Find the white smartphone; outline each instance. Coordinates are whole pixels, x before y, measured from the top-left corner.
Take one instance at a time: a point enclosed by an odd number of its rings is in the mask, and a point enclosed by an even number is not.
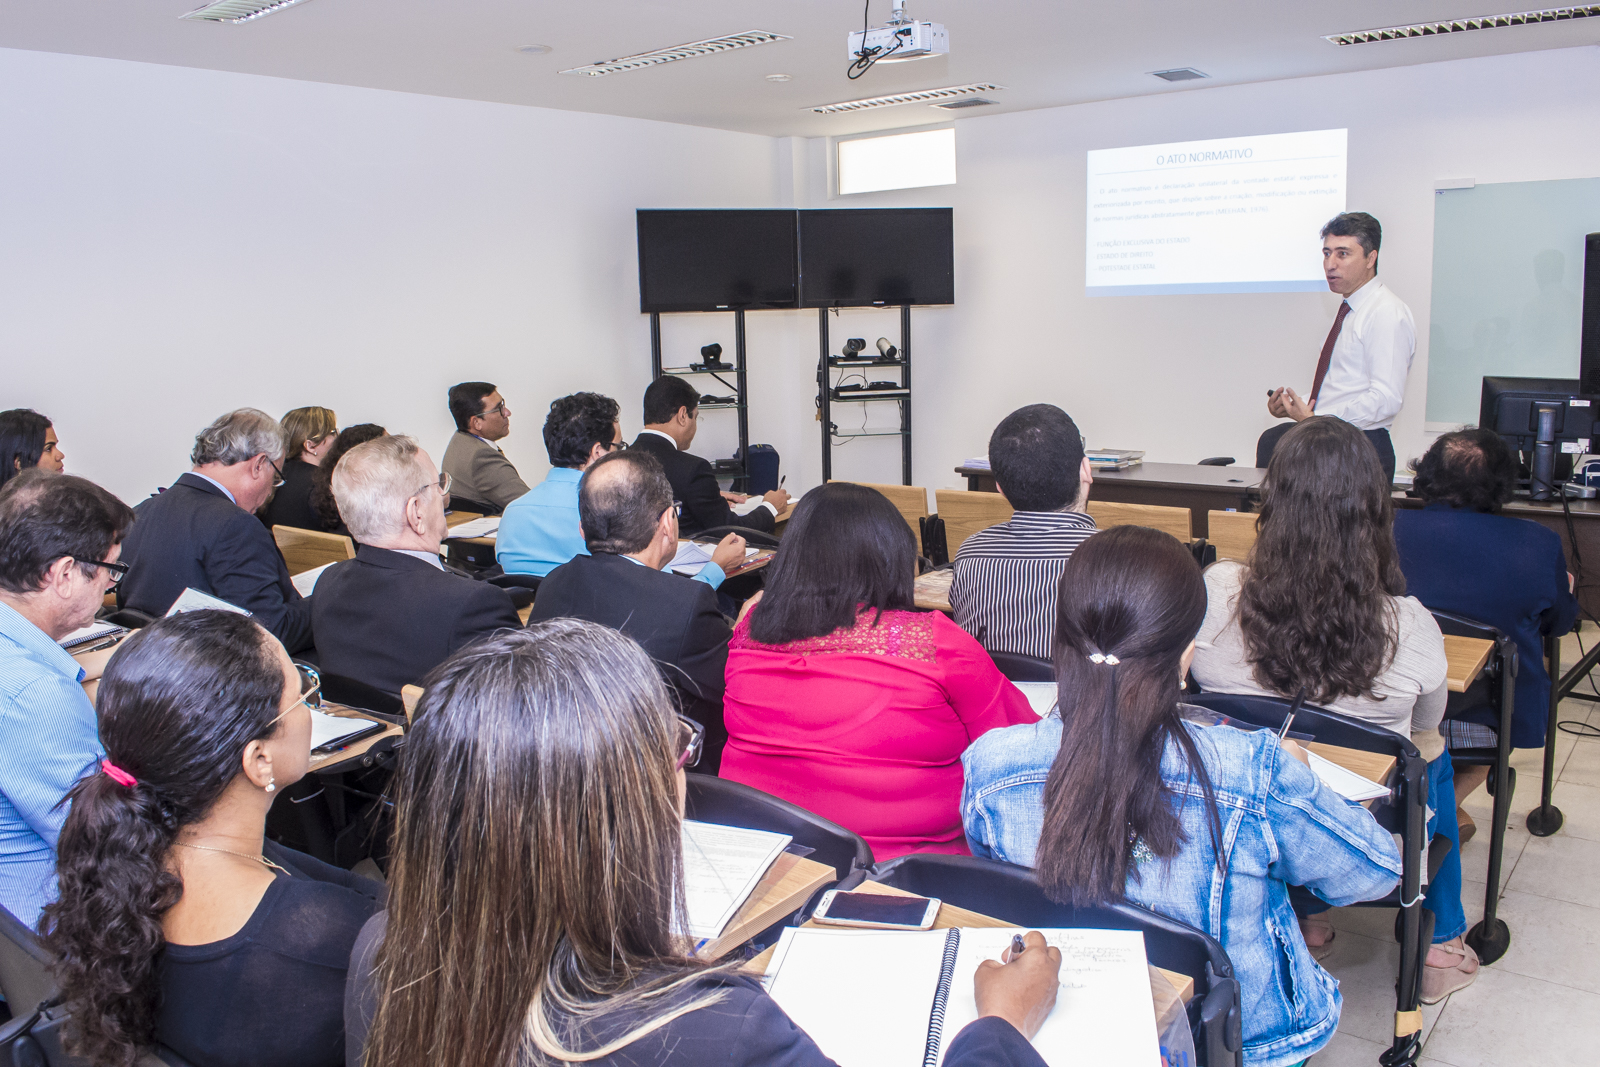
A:
[[[932,898],[830,890],[824,894],[812,917],[819,924],[869,928],[923,930],[931,928],[940,908],[940,899]]]

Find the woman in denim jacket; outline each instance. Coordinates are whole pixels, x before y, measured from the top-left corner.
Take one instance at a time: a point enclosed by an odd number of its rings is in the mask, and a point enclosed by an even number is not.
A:
[[[1241,985],[1245,1063],[1253,1067],[1290,1067],[1325,1047],[1337,1028],[1342,1004],[1337,982],[1310,956],[1289,900],[1288,885],[1304,885],[1333,905],[1386,896],[1400,880],[1400,856],[1389,834],[1365,810],[1334,793],[1303,764],[1304,751],[1268,731],[1248,732],[1184,721],[1179,695],[1206,607],[1206,590],[1191,554],[1169,535],[1140,527],[1119,527],[1097,534],[1075,552],[1061,579],[1056,636],[1060,707],[1040,722],[990,731],[966,750],[962,819],[973,854],[1035,867],[1051,898],[1077,904],[1126,899],[1206,931],[1224,944]]]

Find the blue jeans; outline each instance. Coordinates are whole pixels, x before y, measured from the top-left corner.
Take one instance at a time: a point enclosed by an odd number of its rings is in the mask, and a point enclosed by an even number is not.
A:
[[[1427,825],[1428,839],[1435,833],[1443,834],[1453,846],[1428,888],[1424,898],[1424,907],[1433,912],[1435,919],[1433,942],[1437,944],[1462,935],[1468,927],[1461,901],[1462,877],[1459,834],[1451,757],[1448,750],[1428,765],[1429,775],[1428,804],[1435,814]]]

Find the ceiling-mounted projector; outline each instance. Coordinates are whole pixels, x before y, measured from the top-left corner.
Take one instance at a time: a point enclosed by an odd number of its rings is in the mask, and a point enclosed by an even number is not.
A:
[[[898,62],[949,54],[949,40],[944,24],[908,19],[905,14],[903,0],[895,0],[892,19],[884,26],[851,32],[848,37],[849,58],[867,66],[877,62]]]

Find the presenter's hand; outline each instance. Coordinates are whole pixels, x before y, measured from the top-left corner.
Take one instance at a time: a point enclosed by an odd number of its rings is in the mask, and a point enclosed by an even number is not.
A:
[[[726,500],[732,503],[737,504],[744,503],[749,497],[745,494],[726,491],[722,491],[720,495]]]
[[[743,537],[734,533],[729,533],[718,544],[712,553],[712,562],[718,565],[723,571],[727,572],[744,561],[746,543]]]
[[[1276,418],[1283,418],[1288,417],[1287,403],[1285,396],[1287,387],[1281,387],[1269,395],[1267,406],[1270,414]]]
[[[780,512],[789,504],[791,497],[784,489],[778,489],[764,494],[763,500],[770,504]]]
[[[1285,397],[1283,402],[1284,414],[1298,422],[1310,417],[1314,414],[1314,403],[1308,403],[1300,398],[1291,387],[1283,390]]]
[[[1025,950],[1014,958],[1009,948],[1003,956],[1004,962],[986,960],[980,963],[974,977],[975,994],[979,1015],[1002,1017],[1030,1040],[1036,1035],[1055,1004],[1059,982],[1061,954],[1058,948],[1050,947],[1038,931],[1030,931],[1024,938]]]

